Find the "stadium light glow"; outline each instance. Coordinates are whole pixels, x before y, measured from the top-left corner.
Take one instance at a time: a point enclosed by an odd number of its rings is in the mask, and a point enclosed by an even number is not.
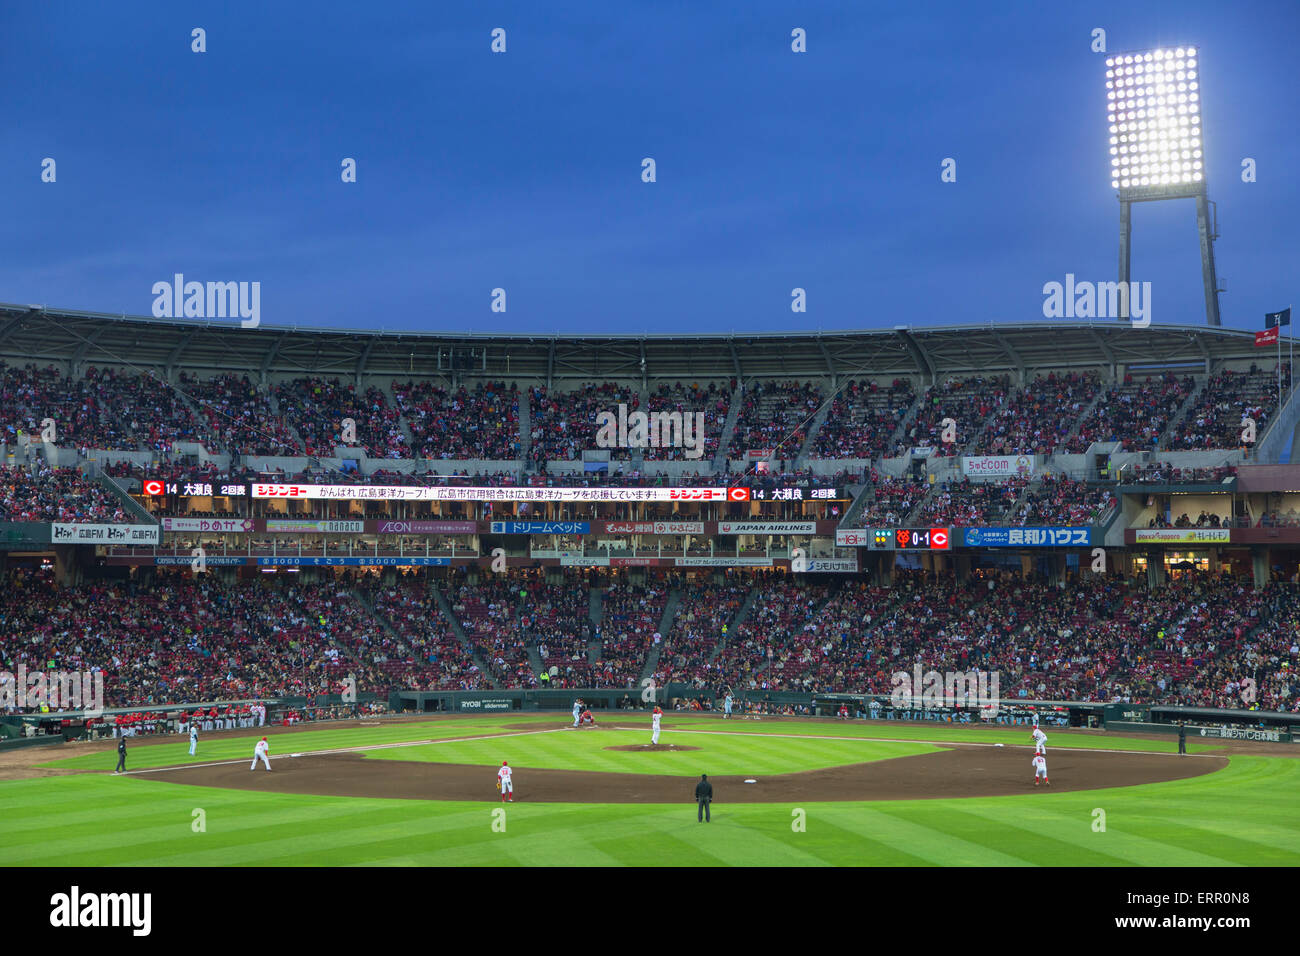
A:
[[[1173,49],[1161,48],[1110,57],[1106,60],[1106,88],[1109,141],[1109,171],[1112,188],[1124,190],[1155,186],[1191,188],[1204,181],[1203,153],[1197,48],[1177,47]]]

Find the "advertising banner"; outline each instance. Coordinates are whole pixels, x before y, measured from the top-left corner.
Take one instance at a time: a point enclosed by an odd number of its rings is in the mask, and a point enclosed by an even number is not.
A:
[[[377,534],[474,534],[477,530],[476,523],[472,521],[392,520],[377,521]]]
[[[165,517],[161,519],[163,531],[200,532],[250,532],[254,530],[254,522],[250,519],[185,518],[169,518]]]
[[[441,501],[496,502],[573,502],[704,501],[749,500],[748,489],[657,487],[499,487],[334,485],[267,483],[252,483],[251,497],[260,499]]]
[[[399,556],[370,556],[324,557],[292,556],[256,557],[257,566],[281,566],[291,567],[338,566],[347,567],[366,566],[450,566],[451,560],[447,557]]]
[[[808,573],[857,573],[859,569],[856,553],[852,559],[810,559],[807,568]]]
[[[515,521],[491,521],[490,526],[491,533],[496,534],[590,534],[591,522],[579,521]]]
[[[270,519],[266,520],[266,531],[270,533],[311,533],[309,532],[359,534],[364,532],[364,520]]]
[[[156,525],[144,525],[53,523],[51,527],[51,543],[98,544],[158,544],[160,540],[160,528]]]
[[[1137,529],[1134,533],[1136,543],[1189,544],[1230,543],[1230,528],[1203,528],[1175,529]]]
[[[836,547],[868,547],[872,544],[873,532],[864,528],[860,530],[836,530]]]
[[[674,565],[678,567],[771,567],[773,563],[770,557],[679,557],[674,559]]]
[[[816,534],[816,521],[788,522],[756,521],[719,521],[718,526],[718,534]]]
[[[963,529],[964,544],[968,547],[1015,547],[1028,546],[1032,547],[1089,546],[1092,542],[1092,527],[972,527]]]
[[[207,566],[242,566],[248,562],[247,556],[207,555],[203,560]],[[152,563],[156,566],[193,566],[197,559],[189,556],[157,556]]]
[[[962,456],[962,474],[968,477],[1027,477],[1035,474],[1035,459],[1031,456],[1021,455],[1017,456]]]

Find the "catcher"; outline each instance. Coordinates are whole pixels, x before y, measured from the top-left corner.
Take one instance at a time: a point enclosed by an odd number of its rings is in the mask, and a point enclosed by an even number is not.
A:
[[[582,711],[580,718],[580,726],[594,726],[594,718],[590,710],[588,709]]]
[[[502,766],[498,771],[498,778],[496,786],[501,795],[502,802],[513,802],[512,771],[507,762],[503,760]]]

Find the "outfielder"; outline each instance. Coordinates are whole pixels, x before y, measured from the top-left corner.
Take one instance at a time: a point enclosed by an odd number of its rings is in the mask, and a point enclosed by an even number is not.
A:
[[[660,724],[662,715],[662,711],[660,707],[656,705],[652,715],[652,745],[658,745],[660,734]]]
[[[269,755],[269,745],[266,736],[256,743],[253,761],[249,770],[255,770],[259,759],[261,759],[265,766],[267,771],[271,771],[268,755]]]
[[[497,787],[501,794],[502,802],[513,802],[512,769],[508,766],[508,762],[503,760],[502,766],[498,771],[498,782]]]
[[[189,755],[194,756],[196,752],[198,737],[197,725],[191,720],[189,728],[190,743],[189,748]]]
[[[1035,769],[1035,778],[1034,785],[1039,786],[1039,778],[1041,778],[1043,784],[1050,785],[1047,775],[1047,767],[1045,757],[1041,754],[1036,754],[1033,758],[1032,763]]]
[[[1045,744],[1047,737],[1041,730],[1035,727],[1031,735],[1034,742],[1036,755],[1045,755]]]

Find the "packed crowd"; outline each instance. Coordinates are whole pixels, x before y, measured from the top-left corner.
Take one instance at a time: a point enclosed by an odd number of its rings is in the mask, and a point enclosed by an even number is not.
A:
[[[1267,424],[1277,409],[1278,393],[1278,370],[1276,365],[1271,372],[1252,365],[1247,372],[1224,371],[1210,378],[1198,398],[1196,407],[1189,410],[1177,427],[1166,445],[1169,450],[1200,450],[1212,448],[1235,448],[1250,444],[1243,437],[1244,419],[1251,419],[1256,437],[1262,437]],[[1283,390],[1289,389],[1290,363],[1283,363],[1281,374]]]
[[[648,654],[656,639],[661,637],[659,630],[668,596],[668,587],[662,583],[657,586],[641,587],[624,583],[615,583],[602,595],[601,618],[598,633],[601,642],[600,673],[600,686],[619,687],[635,687]]]
[[[155,373],[88,367],[74,378],[51,366],[0,364],[0,440],[38,439],[46,420],[53,421],[57,446],[171,453],[178,442],[198,441],[214,453],[327,456],[345,442],[343,419],[356,422],[356,443],[369,457],[519,460],[520,386],[500,381],[446,388],[431,381],[393,381],[390,401],[385,387],[355,385],[315,376],[259,386],[250,374],[226,373],[205,379],[183,371],[170,383]],[[1084,451],[1092,442],[1122,442],[1127,449],[1192,450],[1241,447],[1244,416],[1262,433],[1277,409],[1278,368],[1251,367],[1248,371],[1221,371],[1211,377],[1172,433],[1170,426],[1198,385],[1191,375],[1127,375],[1117,385],[1106,385],[1096,372],[1050,372],[1014,389],[1008,376],[956,378],[926,389],[919,401],[909,379],[851,381],[834,395],[809,449],[811,458],[873,458],[904,454],[912,447],[932,447],[937,455],[956,455],[967,449],[990,455]],[[604,381],[566,390],[528,387],[531,416],[529,463],[580,460],[582,450],[596,448],[596,414],[626,405],[630,413],[644,405],[635,385]],[[731,457],[742,457],[747,449],[776,449],[781,457],[794,459],[825,396],[818,381],[755,382],[740,388],[737,424],[728,438]],[[737,382],[663,382],[649,392],[645,411],[705,414],[705,459],[717,453]],[[684,459],[685,448],[646,448],[647,460]],[[955,441],[944,441],[942,422],[949,417],[956,423]],[[918,412],[903,435],[893,438],[914,404]],[[615,462],[637,456],[628,448],[610,448]],[[1282,390],[1289,388],[1290,365],[1281,365]]]
[[[353,675],[361,688],[381,685],[379,677],[346,658],[332,639],[340,625],[320,620],[325,609],[315,604],[316,595],[259,581],[240,586],[222,584],[214,577],[172,577],[154,588],[136,588],[126,582],[100,582],[56,591],[47,577],[18,572],[9,574],[0,595],[0,655],[11,672],[20,664],[39,669],[103,672],[107,706],[132,706],[192,701],[229,700],[342,692],[344,676]]]
[[[810,453],[812,458],[827,459],[855,458],[872,459],[887,455],[891,448],[893,435],[917,398],[909,380],[896,378],[886,390],[873,380],[864,379],[850,382],[835,395],[828,414],[817,433]]]
[[[126,513],[117,497],[110,491],[75,468],[53,468],[45,465],[27,466],[0,466],[0,521],[70,522],[91,523],[134,523],[136,519]]]
[[[898,444],[896,452],[903,455],[907,448],[931,448],[936,456],[951,456],[959,454],[982,429],[984,423],[994,411],[1006,408],[1011,386],[1009,376],[974,376],[962,379],[954,378],[928,389],[922,397],[919,409],[903,441]],[[946,419],[952,419],[952,426],[943,425]]]
[[[537,464],[545,460],[571,461],[581,459],[583,450],[597,450],[598,415],[605,412],[619,416],[619,405],[625,405],[628,414],[640,409],[640,396],[629,386],[608,382],[600,384],[591,384],[566,392],[535,386],[529,390],[531,431],[529,460]],[[610,459],[629,459],[632,451],[626,447],[609,447]]]
[[[769,660],[779,663],[798,650],[809,633],[816,630],[821,605],[828,599],[830,584],[776,579],[764,585],[745,620],[717,657],[715,675],[724,685],[755,688],[755,675],[768,668]]]
[[[381,634],[374,646],[358,647],[357,652],[363,661],[368,657],[395,685],[410,689],[476,690],[490,687],[490,683],[468,650],[455,635],[442,614],[436,598],[425,583],[412,578],[391,586],[376,589],[369,594],[378,617],[392,630]]]
[[[39,368],[33,364],[18,368],[0,363],[0,419],[4,424],[7,440],[21,444],[20,435],[37,443],[49,424],[53,424],[55,445],[86,450],[93,448],[135,448],[137,443],[117,414],[125,394],[138,394],[142,387],[137,376],[89,367],[78,379],[62,375],[54,366]]]
[[[923,482],[907,476],[895,477],[878,473],[873,470],[871,476],[871,492],[861,511],[858,523],[864,527],[876,525],[902,525],[927,494],[928,486]]]
[[[1008,700],[1087,700],[1300,711],[1300,583],[1276,581],[1261,589],[1230,575],[1186,574],[1155,590],[1121,578],[1089,576],[1060,588],[1030,575],[978,571],[969,581],[898,569],[892,588],[856,579],[805,583],[778,576],[730,576],[682,586],[676,617],[664,637],[654,680],[718,689],[891,694],[898,672],[979,670],[998,677],[995,693]],[[643,588],[620,585],[604,597],[598,663],[588,664],[590,590],[579,577],[551,584],[523,575],[453,588],[451,606],[470,643],[457,640],[427,581],[415,577],[385,586],[275,579],[223,584],[213,576],[166,576],[150,586],[103,581],[57,590],[47,575],[11,570],[0,588],[0,670],[101,671],[109,707],[151,708],[163,704],[341,693],[354,680],[356,689],[480,689],[491,685],[487,668],[502,688],[540,686],[529,652],[545,663],[548,686],[633,688],[655,639],[668,591],[665,581]],[[738,628],[733,625],[752,588],[750,613]]]
[[[1024,504],[1020,508],[1015,523],[1019,525],[1077,526],[1101,523],[1116,504],[1115,485],[1108,483],[1092,483],[1062,475],[1047,474],[1025,492]]]
[[[1085,452],[1091,439],[1087,430],[1071,436],[1073,427],[1101,389],[1101,378],[1097,372],[1073,373],[1038,376],[1023,388],[1012,393],[1008,400],[994,411],[992,420],[987,425],[979,446],[982,454],[993,455],[1049,454],[1057,451],[1073,453]]]
[[[226,374],[203,380],[181,374],[180,386],[192,400],[204,420],[205,446],[209,451],[240,455],[302,455],[301,446],[271,405],[269,393],[260,389],[245,375]]]
[[[711,460],[717,453],[722,430],[727,417],[730,403],[731,389],[711,381],[707,387],[694,383],[688,385],[678,382],[671,384],[663,384],[649,393],[648,410],[651,414],[657,413],[682,414],[684,427],[688,416],[694,444],[645,449],[646,460],[684,460],[692,456],[704,461]],[[702,421],[703,432],[697,435],[694,430],[697,421]],[[696,449],[701,452],[695,457]]]
[[[359,447],[370,457],[385,459],[403,459],[412,457],[398,410],[389,405],[386,395],[373,385],[362,392],[338,381],[312,377],[305,377],[278,384],[273,390],[282,416],[301,438],[305,454],[312,457],[334,457],[337,446]]]
[[[821,387],[811,382],[765,383],[758,381],[743,387],[739,400],[740,408],[731,439],[729,453],[732,458],[742,457],[748,450],[773,450],[779,458],[794,459],[804,443],[810,422],[822,403]]]
[[[1082,427],[1088,435],[1102,442],[1121,442],[1127,450],[1154,449],[1171,422],[1196,386],[1191,376],[1178,376],[1171,373],[1138,379],[1129,372],[1121,384],[1102,399]]]
[[[664,639],[653,678],[658,686],[671,681],[711,686],[719,685],[719,679],[714,673],[713,657],[729,637],[729,631],[750,590],[750,583],[742,578],[735,577],[718,582],[692,584],[681,589],[681,598],[673,623]]]
[[[995,481],[974,482],[967,478],[960,478],[942,483],[933,496],[926,500],[913,519],[923,525],[966,526],[989,524],[1005,524],[1017,500],[1030,481],[1026,476]]]
[[[392,386],[398,407],[410,426],[415,457],[432,459],[469,459],[512,460],[520,457],[519,428],[519,394],[517,386],[500,382],[480,383],[471,390],[463,386],[451,392],[431,381],[396,383]]]

